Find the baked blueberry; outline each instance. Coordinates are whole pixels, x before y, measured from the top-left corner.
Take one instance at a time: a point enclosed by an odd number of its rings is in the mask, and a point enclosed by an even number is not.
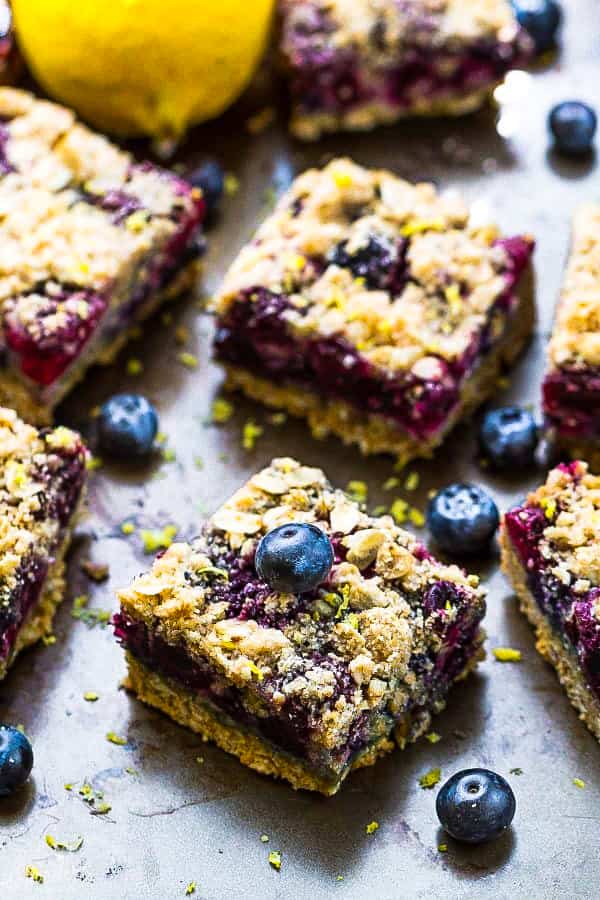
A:
[[[33,753],[31,744],[27,737],[16,728],[6,725],[0,725],[0,797],[8,796],[13,793],[27,781],[33,766]]]
[[[261,540],[256,551],[255,566],[260,577],[276,591],[294,593],[300,593],[312,590],[325,580],[333,564],[334,557],[331,542],[325,533],[319,528],[311,524],[289,523],[278,527],[268,532]]]
[[[513,4],[517,18],[520,24],[529,34],[534,42],[537,54],[555,48],[557,32],[562,20],[562,9],[557,0],[513,0]]]
[[[514,817],[516,806],[514,794],[509,784],[503,777],[487,769],[473,768],[460,771],[447,780],[440,790],[436,799],[436,811],[441,824],[448,833],[457,840],[469,843],[479,843],[493,840],[509,827]]]
[[[485,416],[481,426],[479,438],[482,451],[496,469],[505,469],[532,465],[538,441],[538,430],[533,415],[528,411],[520,407],[506,407],[489,411]]]
[[[197,169],[190,175],[189,180],[192,185],[201,189],[206,205],[206,214],[207,218],[213,217],[216,213],[222,197],[224,189],[224,172],[220,164],[215,160],[208,160]]]
[[[427,526],[440,549],[451,554],[462,555],[473,555],[483,552],[487,549],[499,523],[499,513],[495,503],[485,490],[477,485],[466,483],[456,483],[443,488],[432,499],[427,510]]]
[[[98,422],[98,439],[100,450],[110,456],[127,459],[147,456],[152,450],[158,427],[158,419],[154,407],[144,396],[135,394],[116,394],[102,406]]]
[[[555,147],[561,153],[569,155],[583,155],[591,150],[597,127],[597,116],[594,110],[587,104],[580,101],[565,101],[553,107],[549,115],[549,127],[555,141]]]

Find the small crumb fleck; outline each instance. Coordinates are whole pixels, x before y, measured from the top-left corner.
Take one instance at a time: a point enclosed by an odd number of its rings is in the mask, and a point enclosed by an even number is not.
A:
[[[139,773],[135,768],[131,767],[126,767],[124,771],[128,774],[135,777],[139,775]]]
[[[98,457],[91,454],[88,454],[86,458],[86,470],[90,471],[94,471],[100,468],[103,464],[102,460]]]
[[[164,448],[161,454],[163,461],[168,462],[172,462],[176,460],[176,451],[172,448]]]
[[[365,829],[366,833],[366,834],[370,835],[377,831],[379,828],[379,823],[376,821],[371,821],[371,822],[367,824]]]
[[[196,882],[192,881],[187,886],[185,891],[185,895],[188,896],[194,894],[196,890]]]
[[[229,197],[235,195],[238,191],[240,187],[240,183],[238,179],[233,173],[229,172],[225,174],[224,181],[224,191],[225,195]]]
[[[190,336],[189,329],[184,325],[179,325],[175,330],[174,334],[176,342],[181,345],[184,345],[188,341]]]
[[[203,458],[199,456],[195,456],[193,461],[194,463],[195,468],[199,470],[203,470],[204,468],[204,463]]]
[[[133,522],[128,521],[121,524],[121,529],[122,533],[126,535],[134,534],[135,530],[135,526]]]
[[[196,763],[200,765],[204,764],[204,760],[205,761],[203,756],[197,756],[196,759]]]
[[[509,773],[515,775],[515,776],[519,776],[523,774],[523,769],[519,767],[514,767],[509,770]]]
[[[342,874],[338,874],[336,877],[336,881],[340,882],[344,880],[344,876]]]
[[[419,785],[424,789],[432,789],[440,781],[441,775],[441,769],[437,766],[426,773],[419,778]]]
[[[504,647],[493,648],[493,654],[496,660],[502,662],[520,662],[522,658],[521,651],[512,648]]]
[[[283,412],[277,412],[279,413],[274,413],[268,417],[269,423],[275,426],[280,426],[286,423],[287,419],[287,414]]]
[[[242,438],[242,445],[243,449],[250,451],[254,449],[257,440],[263,433],[263,428],[255,423],[253,420],[249,420],[244,424]]]
[[[387,511],[387,507],[383,505],[377,505],[372,511],[373,518],[374,517],[378,517],[384,515]]]
[[[406,490],[411,491],[415,491],[419,484],[419,474],[416,472],[410,472],[406,478],[404,486]]]
[[[418,528],[422,528],[425,524],[426,519],[424,513],[420,510],[412,506],[409,511],[409,518],[411,522],[414,526]]]
[[[579,778],[574,778],[573,780],[573,784],[577,787],[581,789],[585,788],[585,781]]]
[[[446,853],[448,850],[448,845],[445,843],[440,843],[438,846],[438,851],[441,853]]]
[[[357,480],[351,480],[344,489],[351,499],[358,503],[366,503],[368,495],[368,488],[365,482]]]
[[[88,594],[83,594],[74,598],[71,614],[72,617],[84,623],[88,628],[92,628],[97,625],[105,628],[111,620],[111,611],[98,608],[88,608],[89,598]]]
[[[127,739],[123,737],[118,735],[114,731],[109,731],[106,735],[107,741],[119,746],[123,746],[128,743]]]
[[[174,524],[170,524],[165,526],[162,530],[155,530],[141,529],[140,536],[142,540],[144,553],[150,554],[155,552],[160,549],[168,549],[171,545],[178,531],[178,527]]]
[[[83,844],[84,840],[82,836],[76,837],[73,841],[67,842],[55,839],[51,834],[45,834],[45,843],[53,850],[72,852],[77,852]]]
[[[428,741],[433,744],[434,744],[438,743],[441,739],[441,735],[438,733],[433,731],[428,733],[425,736]]]
[[[95,702],[99,699],[99,695],[96,693],[92,691],[88,691],[83,694],[83,699],[88,702]]]
[[[396,524],[400,525],[406,522],[408,511],[408,503],[401,498],[395,499],[390,508],[390,513],[395,520]]]
[[[100,583],[108,579],[109,573],[109,567],[107,564],[99,563],[95,563],[88,559],[84,559],[81,564],[81,569],[87,576],[89,578],[95,582]]]
[[[280,851],[271,851],[268,857],[268,861],[271,866],[278,871],[281,869],[282,860]]]
[[[245,123],[246,130],[250,133],[255,135],[263,132],[272,124],[275,118],[275,109],[271,106],[267,106],[257,112],[248,118]]]
[[[65,783],[64,785],[64,789],[69,792],[71,792],[73,789],[73,783]]]
[[[210,421],[214,424],[222,424],[227,422],[232,416],[234,412],[234,407],[232,403],[226,399],[218,397],[213,402],[211,409],[211,416]]]
[[[394,476],[387,479],[383,484],[383,491],[387,491],[395,489],[400,484],[399,478]]]
[[[178,356],[178,360],[185,366],[189,368],[198,368],[198,358],[193,354],[186,351],[182,351]]]
[[[130,376],[135,376],[140,375],[143,371],[143,364],[138,358],[132,358],[127,361],[126,368],[127,374]]]
[[[56,636],[53,634],[42,635],[42,641],[45,646],[51,646],[56,644]]]
[[[269,835],[265,834],[267,833],[262,833],[264,834],[261,834],[260,839],[262,843],[268,843],[269,841]]]

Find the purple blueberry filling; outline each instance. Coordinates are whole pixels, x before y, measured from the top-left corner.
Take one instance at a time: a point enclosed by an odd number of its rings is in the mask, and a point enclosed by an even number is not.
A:
[[[586,595],[576,594],[550,571],[550,563],[542,557],[539,546],[544,530],[550,523],[540,507],[526,506],[509,511],[505,517],[505,525],[513,547],[527,575],[528,587],[538,606],[556,633],[560,635],[576,655],[581,669],[591,690],[600,701],[600,621],[595,614],[595,607],[600,597],[600,588],[593,588]]]
[[[51,470],[45,466],[31,473],[36,482],[43,486],[38,495],[40,506],[36,516],[39,520],[46,519],[57,519],[60,527],[56,541],[49,555],[42,555],[34,549],[22,559],[16,575],[16,584],[9,587],[0,582],[0,664],[8,658],[22,626],[30,612],[39,600],[49,568],[53,561],[52,554],[60,548],[78,503],[85,477],[85,453],[81,444],[75,450],[63,455],[57,468]]]
[[[414,655],[410,666],[419,679],[414,698],[400,714],[385,708],[373,712],[357,710],[344,743],[330,751],[324,747],[321,734],[322,718],[325,708],[299,702],[295,697],[288,697],[283,706],[274,702],[274,695],[280,697],[287,680],[296,678],[301,672],[296,671],[267,678],[255,685],[261,707],[260,715],[256,715],[256,700],[250,706],[243,691],[223,681],[222,677],[205,662],[190,657],[183,645],[172,645],[140,623],[121,613],[114,617],[115,633],[120,642],[146,666],[179,683],[238,725],[256,733],[279,749],[297,757],[327,780],[335,782],[356,757],[381,735],[386,734],[409,712],[418,715],[444,698],[452,681],[461,673],[477,648],[479,623],[483,610],[473,610],[461,588],[448,581],[430,588],[423,605],[427,618],[440,637],[441,647],[437,653]],[[230,581],[214,582],[212,599],[216,602],[228,601],[227,617],[252,618],[267,627],[283,627],[302,614],[310,600],[305,597],[284,617],[277,620],[265,614],[264,603],[266,592],[264,584],[258,580],[251,561],[230,568]],[[347,664],[325,642],[319,649],[307,650],[307,660],[330,671],[335,677],[334,693],[325,703],[332,706],[342,695],[351,701],[356,686]],[[450,606],[455,607],[460,612],[450,624]]]
[[[522,31],[511,41],[482,40],[464,48],[438,47],[433,45],[436,26],[434,18],[421,15],[413,21],[413,41],[397,47],[397,63],[389,64],[390,48],[386,39],[386,25],[383,18],[373,27],[366,50],[351,46],[337,47],[331,35],[336,31],[336,24],[323,12],[307,5],[302,16],[286,27],[284,37],[284,51],[291,74],[291,92],[300,108],[307,113],[345,113],[362,104],[380,102],[399,110],[410,109],[417,101],[462,97],[497,83],[510,68],[527,60],[531,54],[530,42]],[[404,13],[413,16],[414,7],[407,6]]]
[[[429,439],[440,429],[459,404],[462,385],[477,363],[494,345],[493,328],[498,316],[509,317],[518,301],[514,290],[531,255],[532,247],[524,238],[514,237],[499,242],[507,252],[506,288],[489,313],[488,321],[461,357],[450,361],[439,358],[440,377],[426,379],[409,372],[392,375],[377,368],[342,336],[299,339],[290,334],[284,315],[290,305],[286,296],[259,287],[242,293],[220,320],[215,339],[216,355],[223,361],[249,370],[260,376],[279,381],[283,380],[313,391],[317,385],[319,394],[342,400],[367,413],[379,415],[394,422],[416,439]],[[392,251],[384,248],[373,239],[360,254],[348,254],[344,244],[337,246],[328,262],[347,267],[369,281],[370,286],[398,292],[410,277],[406,264],[406,246],[404,242]]]
[[[553,371],[546,376],[543,386],[543,398],[544,412],[549,425],[557,430],[558,434],[567,438],[597,439],[600,435],[600,368],[586,367],[566,367]]]

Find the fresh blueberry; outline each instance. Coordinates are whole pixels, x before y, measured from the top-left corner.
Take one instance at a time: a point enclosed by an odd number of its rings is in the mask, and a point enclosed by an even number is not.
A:
[[[6,725],[0,725],[0,797],[5,797],[13,793],[27,781],[33,766],[33,751],[30,742],[27,737],[16,728]]]
[[[469,843],[479,843],[493,840],[509,827],[514,817],[516,806],[514,794],[510,786],[504,778],[494,772],[484,769],[474,768],[460,771],[447,780],[438,793],[436,800],[436,812],[443,827],[451,836],[457,840]]]
[[[591,150],[597,127],[597,117],[595,111],[588,105],[580,101],[565,101],[553,107],[549,115],[549,127],[555,141],[555,147],[559,152],[569,155],[582,155],[587,153]]]
[[[538,430],[533,415],[528,411],[519,407],[506,407],[489,411],[485,416],[480,429],[480,444],[483,451],[495,468],[503,469],[533,465],[534,456],[538,441]]]
[[[142,457],[148,455],[152,450],[158,427],[157,415],[153,406],[144,396],[133,394],[118,394],[109,399],[102,407],[98,421],[98,439],[101,451],[113,457],[124,458]]]
[[[437,545],[445,552],[458,555],[475,555],[486,550],[499,524],[498,510],[492,498],[479,486],[466,483],[456,483],[443,488],[432,499],[427,510],[427,525]]]
[[[192,185],[201,189],[203,194],[206,205],[206,214],[207,218],[213,217],[217,211],[224,189],[224,172],[219,163],[214,160],[209,160],[204,163],[189,176],[189,180]]]
[[[562,20],[562,9],[557,0],[513,0],[516,16],[519,23],[529,34],[534,42],[537,54],[554,48],[556,44],[556,35]]]
[[[334,557],[331,542],[322,530],[311,524],[291,523],[277,527],[266,534],[261,540],[256,551],[255,564],[258,574],[270,587],[279,592],[300,593],[312,590],[325,580],[333,564]]]

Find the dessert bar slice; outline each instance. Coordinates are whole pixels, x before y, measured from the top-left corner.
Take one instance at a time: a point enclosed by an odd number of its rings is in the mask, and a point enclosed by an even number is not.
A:
[[[83,494],[86,473],[84,448],[78,435],[63,427],[39,431],[21,421],[13,410],[0,408],[0,679],[5,676],[8,668],[20,651],[50,632],[55,609],[62,599],[64,590],[64,557],[70,541],[70,535]]]
[[[216,356],[227,365],[229,385],[265,403],[307,418],[315,435],[336,434],[347,443],[358,443],[364,453],[391,452],[402,460],[429,455],[457,421],[494,391],[500,371],[518,355],[532,329],[533,303],[529,264],[533,243],[529,237],[502,237],[494,227],[473,227],[461,198],[451,192],[438,194],[432,184],[411,184],[385,171],[369,170],[339,158],[322,170],[310,170],[299,176],[231,267],[215,304],[218,317]]]
[[[136,164],[131,156],[76,122],[71,111],[12,88],[0,89],[0,369],[0,401],[16,408],[28,421],[48,422],[56,405],[94,362],[109,362],[126,341],[129,329],[152,311],[161,300],[192,285],[199,255],[198,228],[205,206],[200,192],[179,178],[148,163]]]
[[[434,560],[414,537],[397,527],[390,516],[372,518],[327,481],[322,471],[282,457],[252,478],[208,521],[200,537],[190,544],[177,543],[156,560],[151,570],[119,593],[121,609],[115,620],[116,635],[127,650],[128,685],[141,699],[218,744],[257,771],[287,779],[294,787],[334,794],[351,768],[368,765],[393,747],[393,735],[401,747],[427,731],[432,715],[443,707],[451,684],[472,669],[481,656],[483,597],[476,578]],[[313,523],[330,538],[334,562],[325,582],[304,593],[280,593],[259,577],[255,564],[256,545],[264,534],[289,523]]]
[[[293,106],[291,130],[301,139],[317,139],[322,133],[343,129],[367,129],[411,115],[456,115],[470,112],[482,105],[509,69],[528,61],[532,54],[532,41],[517,24],[510,0],[283,0],[281,49],[284,65],[288,72]]]
[[[600,469],[600,204],[581,207],[574,218],[573,244],[549,350],[549,369],[543,385],[543,407],[547,426],[558,448],[567,452],[575,458],[580,457],[588,460],[594,470]]]
[[[513,585],[523,611],[536,629],[537,649],[556,669],[560,680],[581,718],[600,741],[600,478],[589,473],[586,462],[576,462],[560,465],[549,473],[546,483],[529,495],[523,505],[505,514],[501,535],[503,569]]]

